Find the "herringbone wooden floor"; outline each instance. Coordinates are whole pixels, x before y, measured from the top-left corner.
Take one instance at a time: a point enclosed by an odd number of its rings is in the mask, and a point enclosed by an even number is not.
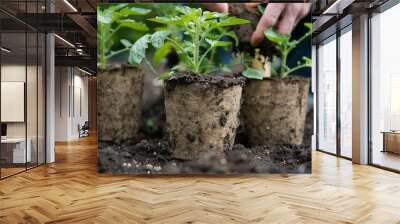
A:
[[[165,223],[169,224],[188,223],[210,223],[214,224],[237,223],[371,223],[375,224],[400,223],[400,175],[381,170],[373,167],[353,165],[348,161],[317,152],[313,153],[313,174],[282,176],[278,175],[230,177],[145,177],[101,175],[96,173],[96,143],[94,138],[87,138],[80,141],[57,145],[57,163],[43,166],[19,175],[0,181],[0,223],[111,223]]]

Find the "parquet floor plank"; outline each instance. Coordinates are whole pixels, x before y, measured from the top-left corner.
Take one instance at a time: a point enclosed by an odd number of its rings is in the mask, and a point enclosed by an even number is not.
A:
[[[72,142],[56,144],[56,163],[42,166],[10,178],[0,181],[0,224],[29,223],[145,223],[175,224],[184,223],[233,223],[375,223],[400,223],[400,175],[372,167],[355,165],[348,161],[318,152],[313,152],[313,175],[276,175],[219,177],[183,176],[153,177],[98,174],[96,168],[96,138],[91,137]]]

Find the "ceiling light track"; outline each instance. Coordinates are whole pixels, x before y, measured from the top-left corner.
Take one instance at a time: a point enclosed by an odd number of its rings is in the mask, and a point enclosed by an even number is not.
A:
[[[62,37],[57,34],[54,34],[54,36],[63,42],[67,45],[73,48],[76,48],[76,46]]]
[[[65,4],[75,12],[79,12],[78,11],[68,0],[63,0]]]

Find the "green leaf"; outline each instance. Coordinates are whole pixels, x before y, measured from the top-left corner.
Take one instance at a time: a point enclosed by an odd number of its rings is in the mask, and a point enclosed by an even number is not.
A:
[[[268,28],[264,33],[267,39],[274,43],[279,44],[281,44],[289,42],[290,38],[290,36],[281,34],[274,28]]]
[[[167,25],[170,24],[172,25],[178,23],[176,22],[180,21],[180,18],[178,17],[162,17],[156,16],[158,17],[147,19],[150,21],[163,24]]]
[[[104,10],[104,11],[100,9],[98,9],[97,14],[97,21],[104,24],[110,24],[112,21],[112,12],[109,10]]]
[[[307,65],[311,65],[312,63],[312,62],[311,58],[307,57],[303,56],[305,57],[302,57],[304,61]]]
[[[225,32],[224,35],[230,37],[234,40],[236,48],[238,45],[239,47],[239,40],[235,32],[233,31],[228,31],[230,32]]]
[[[249,20],[233,17],[227,17],[225,18],[221,18],[219,22],[215,23],[214,24],[215,27],[221,27],[237,25],[241,25],[250,23],[250,21]]]
[[[161,74],[157,77],[155,78],[158,80],[165,80],[175,75],[174,71],[169,71],[171,72],[166,72]]]
[[[134,7],[130,7],[129,10],[132,12],[130,12],[131,14],[129,15],[145,15],[149,14],[152,10],[143,8]]]
[[[214,19],[224,17],[227,15],[223,13],[214,12],[206,11],[203,12],[203,16],[206,20],[210,19]]]
[[[129,41],[125,39],[121,39],[120,41],[123,46],[127,48],[131,47],[132,45],[133,44]]]
[[[304,23],[304,26],[310,30],[308,31],[312,31],[312,23]]]
[[[224,47],[229,46],[233,43],[225,41],[221,41],[206,39],[207,44],[208,43],[213,47]]]
[[[247,78],[252,79],[262,80],[264,76],[264,71],[251,68],[247,68],[242,74],[243,76]]]
[[[134,30],[140,31],[144,31],[145,32],[149,30],[149,29],[146,24],[145,24],[141,22],[137,22],[131,19],[124,19],[119,22],[119,26],[122,27],[126,27],[130,28]]]
[[[189,6],[177,6],[176,9],[176,11],[181,13],[184,14],[188,14],[193,13],[196,9],[188,7]]]
[[[150,40],[152,44],[155,48],[159,48],[163,45],[166,38],[170,33],[170,32],[165,30],[163,31],[158,31],[153,34],[152,35]]]
[[[263,14],[264,14],[265,8],[266,10],[266,5],[262,4],[259,4],[257,7],[260,13]]]
[[[159,48],[157,48],[155,52],[153,57],[153,61],[154,65],[159,65],[166,56],[171,53],[172,49],[172,47],[170,43],[169,42],[165,42],[164,45]]]
[[[146,34],[137,40],[132,46],[130,50],[129,58],[128,60],[131,65],[140,64],[142,61],[146,56],[146,49],[148,48],[148,44],[150,37],[150,35]]]

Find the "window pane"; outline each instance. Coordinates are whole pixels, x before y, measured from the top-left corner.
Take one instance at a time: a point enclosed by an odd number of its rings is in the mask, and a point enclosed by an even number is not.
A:
[[[341,155],[347,157],[352,158],[352,32],[350,31],[343,34],[340,38],[340,67],[341,71],[340,84],[340,109],[341,131]]]
[[[319,120],[318,125],[319,131],[318,140],[318,146],[320,150],[322,150],[333,153],[336,153],[336,43],[335,39],[319,47],[318,51],[318,73],[319,77],[318,82],[318,110]]]
[[[372,78],[371,82],[372,88],[371,110],[372,120],[372,155],[373,163],[394,169],[400,170],[400,113],[399,109],[400,83],[400,69],[398,57],[400,50],[400,34],[397,29],[392,28],[397,27],[400,20],[400,5],[397,5],[392,8],[380,14],[374,15],[372,19]]]

